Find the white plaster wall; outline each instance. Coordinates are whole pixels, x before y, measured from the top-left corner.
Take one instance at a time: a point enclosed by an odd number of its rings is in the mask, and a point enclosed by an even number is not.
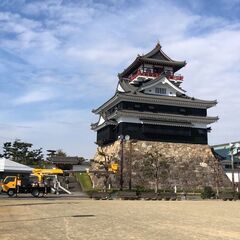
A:
[[[125,92],[123,88],[122,88],[120,84],[118,84],[117,89],[119,92]]]
[[[105,121],[103,117],[101,115],[98,123],[98,125],[99,125],[103,124]]]
[[[140,118],[135,117],[131,117],[123,116],[118,118],[115,120],[119,123],[122,122],[137,123],[144,123],[140,120],[138,119]],[[198,123],[194,123],[192,127],[195,128],[201,128],[205,129],[207,128],[207,124]]]
[[[116,120],[118,123],[123,122],[138,123],[143,123],[138,119],[140,118],[135,117],[131,117],[123,116],[116,119]]]
[[[199,123],[193,123],[193,128],[205,128],[203,129],[207,128],[207,124]]]
[[[235,171],[234,176],[234,182],[237,183],[239,182],[240,178],[239,174],[240,175],[240,174],[236,173]],[[226,174],[230,181],[232,182],[232,172],[231,171],[227,171]]]
[[[158,95],[162,95],[164,94],[159,94],[155,92],[155,88],[165,88],[166,90],[166,94],[164,95],[171,96],[176,96],[176,93],[177,91],[169,86],[168,84],[158,83],[160,84],[158,84],[151,88],[146,89],[144,92],[148,94]]]

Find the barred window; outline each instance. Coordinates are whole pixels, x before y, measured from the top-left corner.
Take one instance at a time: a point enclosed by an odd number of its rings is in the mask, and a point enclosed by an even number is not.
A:
[[[166,88],[155,88],[155,93],[160,94],[166,94]]]

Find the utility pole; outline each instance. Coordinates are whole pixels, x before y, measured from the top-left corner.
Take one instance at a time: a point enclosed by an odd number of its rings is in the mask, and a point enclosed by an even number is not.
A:
[[[138,141],[133,139],[129,141],[129,156],[130,154],[129,159],[129,167],[128,165],[129,171],[129,190],[133,189],[132,188],[132,167],[133,153],[133,149],[134,151],[133,145],[136,145],[137,142]]]
[[[124,183],[123,176],[123,171],[124,163],[123,165],[124,157],[124,141],[126,141],[130,140],[130,136],[128,135],[120,135],[119,137],[120,141],[121,149],[120,167],[120,191],[124,190],[123,189],[123,181]]]
[[[235,192],[235,185],[234,172],[235,168],[234,170],[234,155],[237,155],[239,151],[239,143],[235,143],[235,144],[230,143],[229,145],[231,158],[231,162],[232,174],[232,186],[234,194]]]
[[[124,190],[123,189],[123,161],[124,155],[123,157],[124,153],[123,146],[123,142],[124,140],[122,135],[120,139],[121,148],[121,152],[120,167],[120,191]]]
[[[130,141],[129,144],[130,144],[129,149],[130,153],[129,160],[129,190],[133,189],[132,188],[132,141]]]
[[[230,149],[231,159],[231,163],[232,177],[232,184],[233,192],[235,192],[235,188],[234,177],[234,163],[233,150],[233,146],[234,145],[230,144]]]

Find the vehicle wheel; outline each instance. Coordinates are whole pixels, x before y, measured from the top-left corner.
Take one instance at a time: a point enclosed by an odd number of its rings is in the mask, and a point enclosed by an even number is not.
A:
[[[31,196],[38,197],[39,197],[40,192],[39,189],[33,189],[31,193],[33,195]]]
[[[7,193],[9,197],[13,197],[16,193],[14,189],[9,189],[7,192]]]
[[[37,197],[44,197],[45,195],[43,191],[41,191],[40,193],[39,191],[39,196]]]

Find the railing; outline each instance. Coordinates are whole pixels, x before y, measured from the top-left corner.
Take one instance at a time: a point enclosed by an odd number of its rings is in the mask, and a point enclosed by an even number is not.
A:
[[[130,79],[131,81],[135,79],[135,78],[139,76],[150,77],[156,77],[160,76],[160,73],[145,72],[143,72],[140,70],[138,70],[135,74],[130,77]]]
[[[153,78],[159,77],[161,73],[145,72],[144,72],[140,70],[137,71],[137,72],[130,77],[130,81],[132,81],[138,77],[138,76],[147,77],[155,77]],[[169,75],[168,78],[170,80],[179,81],[183,81],[183,76],[181,75]]]
[[[167,78],[169,78],[169,80],[182,81],[183,81],[183,76],[181,75],[171,75]]]

